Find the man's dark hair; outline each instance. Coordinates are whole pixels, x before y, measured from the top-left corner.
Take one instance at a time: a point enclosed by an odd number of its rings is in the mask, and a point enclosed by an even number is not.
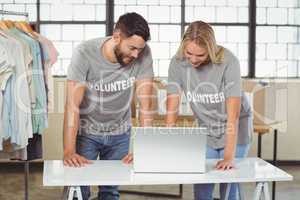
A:
[[[146,41],[148,41],[150,38],[150,33],[148,24],[146,20],[140,15],[134,12],[130,12],[132,13],[127,13],[119,17],[119,18],[115,26],[115,27],[114,31],[119,30],[127,37],[130,37],[134,35],[137,35],[141,37]]]

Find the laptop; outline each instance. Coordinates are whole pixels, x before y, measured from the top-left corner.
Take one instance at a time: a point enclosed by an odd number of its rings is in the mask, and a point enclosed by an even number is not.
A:
[[[206,135],[205,128],[177,127],[137,127],[132,129],[134,138],[133,139],[133,168],[135,173],[205,173],[206,143]]]

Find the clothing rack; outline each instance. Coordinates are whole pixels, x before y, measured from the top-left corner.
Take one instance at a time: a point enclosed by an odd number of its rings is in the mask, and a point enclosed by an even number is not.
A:
[[[24,199],[27,200],[28,200],[29,193],[28,192],[28,186],[29,170],[29,161],[27,160],[23,161],[20,161],[20,163],[24,163],[24,174],[25,188]],[[12,11],[0,10],[0,15],[2,15],[2,20],[4,15],[18,16],[22,16],[26,17],[26,21],[29,21],[29,14],[26,12],[18,12]]]

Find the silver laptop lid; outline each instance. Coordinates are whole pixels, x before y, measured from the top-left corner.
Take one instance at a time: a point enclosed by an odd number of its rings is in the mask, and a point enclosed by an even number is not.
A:
[[[147,173],[205,173],[206,141],[206,135],[205,128],[177,127],[139,127],[133,128],[134,138],[133,144],[134,164],[134,172]]]

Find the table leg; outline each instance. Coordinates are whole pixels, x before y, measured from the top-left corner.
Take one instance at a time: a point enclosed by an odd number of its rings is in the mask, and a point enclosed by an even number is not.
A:
[[[75,190],[77,195],[77,199],[79,200],[83,200],[83,199],[80,186],[77,186]]]
[[[29,174],[29,161],[25,161],[24,167],[25,173],[25,200],[28,200],[29,196],[28,191],[29,186],[28,188],[29,185],[28,183],[29,181],[28,182]]]
[[[255,191],[253,200],[260,200],[261,195],[263,187],[263,183],[257,183]]]
[[[182,198],[183,196],[183,185],[181,183],[179,186],[179,198]]]
[[[74,194],[76,193],[77,200],[83,200],[81,192],[80,186],[72,186],[69,188],[68,199],[69,200],[73,200],[74,196],[75,196]]]
[[[270,195],[269,191],[268,184],[266,181],[263,186],[264,194],[264,200],[270,200]]]
[[[69,189],[68,196],[68,200],[73,200],[75,191],[74,187],[70,187]]]
[[[259,132],[258,134],[258,140],[257,153],[257,157],[261,158],[261,150],[262,136]]]
[[[276,129],[274,129],[274,139],[273,143],[274,141],[273,146],[273,163],[271,163],[275,166],[277,166],[277,144],[278,130]],[[276,182],[273,182],[272,185],[272,200],[275,200],[276,194]]]

